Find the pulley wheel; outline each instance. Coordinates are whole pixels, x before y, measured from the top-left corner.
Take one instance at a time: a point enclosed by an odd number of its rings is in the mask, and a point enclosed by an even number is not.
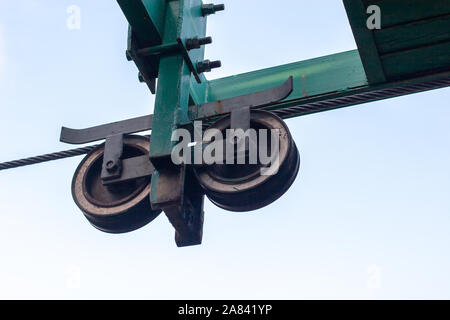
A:
[[[133,231],[144,226],[156,218],[162,212],[152,210],[150,202],[150,187],[151,177],[143,178],[131,181],[114,184],[110,186],[103,186],[101,176],[104,151],[104,144],[91,151],[82,161],[75,172],[72,183],[72,194],[75,202],[84,214],[87,219],[95,228],[108,233],[124,233]],[[124,138],[123,159],[141,156],[149,153],[149,138],[140,136],[128,136]]]
[[[197,168],[196,173],[199,182],[208,198],[216,205],[226,210],[236,212],[246,212],[256,210],[271,204],[279,198],[290,188],[298,173],[300,165],[300,158],[299,153],[287,126],[283,120],[272,113],[258,110],[252,110],[250,127],[257,130],[262,129],[279,129],[279,170],[271,175],[263,175],[260,170],[265,166],[259,161],[255,164],[223,164],[215,164]],[[221,131],[223,136],[226,137],[226,130],[230,128],[230,115],[213,124],[209,129],[217,129]],[[269,132],[268,148],[271,154],[271,141]]]

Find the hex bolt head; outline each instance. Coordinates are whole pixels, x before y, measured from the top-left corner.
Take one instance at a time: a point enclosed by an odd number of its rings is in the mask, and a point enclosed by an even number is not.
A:
[[[217,13],[216,12],[225,10],[225,5],[223,4],[216,5],[212,4],[206,4],[202,5],[202,14],[204,17],[213,14]]]
[[[200,75],[200,73],[209,72],[213,69],[222,67],[221,66],[221,61],[215,61],[205,60],[201,62],[198,62],[197,65],[197,71]]]
[[[108,161],[106,165],[106,169],[109,173],[113,173],[113,172],[117,171],[118,167],[118,165],[113,161]]]
[[[146,82],[145,78],[144,77],[140,72],[138,75],[139,82],[142,82],[140,83]]]

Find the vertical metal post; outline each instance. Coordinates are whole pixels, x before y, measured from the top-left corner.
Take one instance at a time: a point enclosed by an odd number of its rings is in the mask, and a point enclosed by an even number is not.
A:
[[[174,144],[171,140],[172,134],[179,124],[184,123],[188,120],[188,110],[191,81],[192,74],[184,57],[179,51],[161,57],[160,62],[150,152],[150,158],[157,171],[153,176],[152,183],[151,202],[155,209],[163,209],[176,231],[176,241],[178,246],[183,246],[200,244],[202,239],[203,213],[203,195],[199,187],[195,185],[197,180],[192,179],[190,169],[186,167],[173,165],[171,159],[172,148]],[[202,0],[173,0],[166,3],[164,30],[162,37],[162,45],[174,43],[179,39],[184,42],[188,39],[196,37],[201,38],[205,36],[206,30],[206,19],[202,14]],[[204,48],[191,51],[190,56],[194,64],[203,60]]]

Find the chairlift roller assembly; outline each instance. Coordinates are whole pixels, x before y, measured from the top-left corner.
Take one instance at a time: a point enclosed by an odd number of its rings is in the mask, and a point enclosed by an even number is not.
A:
[[[116,0],[129,23],[126,59],[134,62],[139,71],[137,79],[147,85],[152,93],[156,94],[154,114],[83,129],[62,128],[60,140],[68,144],[81,145],[97,141],[101,144],[0,164],[2,170],[81,155],[86,155],[76,170],[72,182],[72,194],[76,204],[93,227],[108,233],[125,233],[144,227],[163,211],[175,229],[175,242],[180,247],[201,244],[203,235],[204,207],[205,194],[216,206],[229,211],[246,212],[266,207],[281,197],[290,187],[296,178],[300,167],[300,156],[285,119],[446,87],[450,85],[450,34],[445,26],[450,26],[450,7],[447,1],[435,0],[415,0],[413,6],[397,0],[343,0],[358,48],[359,49],[209,81],[204,74],[222,66],[221,61],[205,59],[205,46],[213,43],[213,38],[206,34],[207,19],[225,9],[225,5],[204,3],[200,0]],[[223,145],[232,143],[225,138],[227,130],[273,130],[278,133],[279,149],[274,150],[272,134],[264,145],[261,135],[247,141],[244,150],[233,149],[232,158],[251,159],[250,146],[256,146],[258,152],[264,147],[269,154],[278,154],[278,168],[271,174],[264,174],[271,164],[261,162],[240,164],[215,163],[198,165],[190,163],[175,164],[171,157],[176,141],[171,141],[175,129],[186,129],[195,136],[196,124],[200,120],[203,125],[201,132],[212,128],[224,134]],[[383,16],[377,29],[369,29],[367,8],[377,4]],[[151,137],[135,135],[151,129]],[[212,143],[201,140],[202,144]]]
[[[91,151],[83,160],[78,167],[74,175],[72,183],[72,194],[76,204],[84,214],[89,222],[95,227],[102,231],[110,233],[123,233],[132,231],[140,228],[152,221],[161,213],[161,210],[152,210],[149,200],[151,175],[139,177],[118,183],[114,183],[105,185],[101,178],[102,170],[105,154],[105,145],[100,145]],[[149,139],[141,136],[134,136],[130,135],[124,139],[123,152],[121,157],[122,161],[128,161],[131,159],[147,158],[149,150]]]
[[[228,211],[245,212],[257,210],[270,204],[282,196],[289,188],[296,178],[300,164],[300,158],[299,153],[286,124],[281,118],[267,111],[255,110],[250,113],[250,127],[259,130],[277,130],[279,134],[279,155],[276,160],[277,164],[276,172],[270,172],[270,163],[266,164],[216,164],[196,169],[197,177],[207,196],[216,205]],[[232,127],[231,117],[229,116],[218,121],[210,127],[224,132]],[[267,148],[270,154],[272,144],[270,140],[270,134],[267,134]],[[259,139],[253,143],[259,144]],[[263,170],[267,170],[265,175]]]

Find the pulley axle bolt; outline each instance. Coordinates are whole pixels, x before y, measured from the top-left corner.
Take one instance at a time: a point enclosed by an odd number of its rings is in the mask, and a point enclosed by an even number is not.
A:
[[[197,71],[198,73],[211,72],[212,69],[219,68],[221,67],[221,61],[216,61],[204,60],[206,61],[198,62],[197,65]]]
[[[117,171],[118,167],[118,165],[113,161],[108,161],[106,165],[106,170],[111,173]]]
[[[126,58],[128,61],[132,61],[133,59],[131,52],[128,50],[126,52]]]
[[[207,37],[203,38],[196,38],[188,39],[186,42],[186,49],[188,50],[199,49],[200,47],[204,45],[211,44],[212,42],[212,37]]]
[[[204,17],[213,14],[217,13],[216,12],[225,10],[225,5],[223,4],[216,5],[212,4],[206,4],[202,5],[202,14]]]

